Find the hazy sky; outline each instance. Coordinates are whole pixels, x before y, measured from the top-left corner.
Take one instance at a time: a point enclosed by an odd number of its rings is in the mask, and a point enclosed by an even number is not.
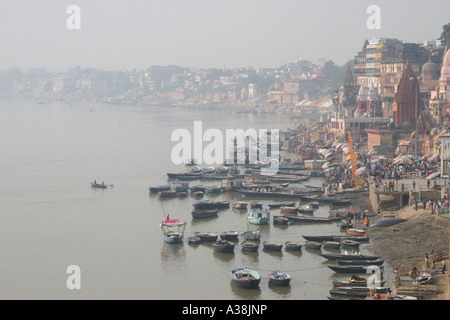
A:
[[[148,65],[165,65],[174,64],[186,67],[276,67],[297,59],[307,59],[317,63],[318,58],[332,59],[338,64],[343,64],[354,57],[362,47],[365,40],[374,36],[396,38],[410,42],[419,42],[438,38],[444,24],[450,23],[450,0],[394,0],[339,0],[314,0],[310,1],[290,0],[73,0],[0,0],[0,68],[19,67],[25,70],[35,67],[44,67],[50,70],[64,70],[73,66],[104,68],[108,70],[142,68]],[[381,10],[381,30],[369,30],[365,24],[370,15],[366,12],[368,5],[378,5]],[[77,5],[80,9],[81,30],[69,30],[65,24],[70,15],[66,11],[70,5]]]

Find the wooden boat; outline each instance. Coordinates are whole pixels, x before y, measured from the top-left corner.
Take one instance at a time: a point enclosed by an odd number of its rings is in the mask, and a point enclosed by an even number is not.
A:
[[[247,207],[247,203],[245,202],[240,201],[238,202],[233,203],[233,208],[238,209],[246,209]]]
[[[218,234],[216,233],[208,233],[196,232],[195,235],[199,237],[200,237],[202,242],[213,242],[217,240],[218,236]]]
[[[339,249],[341,247],[341,243],[340,242],[330,241],[323,241],[322,244],[324,248],[333,249]]]
[[[176,191],[177,192],[188,192],[189,190],[189,183],[183,183],[179,182],[177,183],[173,183],[171,187],[171,189]]]
[[[207,174],[211,174],[215,173],[216,169],[214,167],[208,166],[209,167],[204,167],[202,170],[203,173]]]
[[[367,288],[367,283],[365,280],[362,282],[358,283],[346,281],[333,281],[333,287],[335,290],[340,287],[358,287]],[[380,283],[380,287],[381,286],[385,285],[386,281],[381,281]]]
[[[221,166],[216,169],[216,173],[221,174],[227,174],[229,171],[231,169],[225,166]]]
[[[346,255],[344,254],[321,254],[321,256],[329,260],[372,260],[376,260],[380,258],[379,256],[356,255],[350,254]]]
[[[290,275],[286,273],[282,273],[278,271],[274,271],[269,274],[269,283],[273,285],[286,286],[288,286],[290,282],[291,278],[291,276]]]
[[[363,242],[367,242],[371,239],[370,238],[369,236],[333,236],[334,241],[339,241],[339,242],[345,239],[346,239],[359,242],[361,243]]]
[[[287,217],[290,221],[298,223],[328,223],[340,221],[340,219],[332,218],[317,217],[297,216],[289,216]]]
[[[283,225],[287,225],[289,221],[286,217],[282,216],[273,216],[273,224]]]
[[[206,192],[206,186],[202,185],[196,185],[198,186],[194,186],[190,188],[191,193],[192,192],[196,192],[199,191]]]
[[[187,192],[177,192],[177,197],[185,197],[189,194]]]
[[[295,207],[296,202],[292,202],[286,203],[287,202],[282,202],[280,203],[270,203],[268,204],[269,208],[273,208],[290,207]]]
[[[213,247],[216,252],[230,253],[234,252],[234,250],[235,244],[232,242],[224,240],[218,240],[214,242],[213,243]]]
[[[348,235],[357,236],[366,236],[366,232],[365,230],[350,228],[352,229],[347,229],[346,232]]]
[[[360,242],[351,240],[349,239],[344,239],[340,242],[341,244],[341,248],[356,249],[358,249],[360,245]]]
[[[207,193],[221,193],[223,190],[224,189],[220,186],[213,186],[211,187],[207,187]]]
[[[203,174],[201,173],[167,173],[167,175],[169,179],[186,180],[192,180],[199,179],[201,178]]]
[[[300,243],[292,241],[289,241],[285,242],[285,250],[289,251],[301,251],[302,245]]]
[[[388,293],[391,291],[389,287],[380,287],[382,286],[372,288],[360,286],[354,286],[356,287],[350,286],[340,286],[335,288],[335,290],[344,292],[355,293],[367,293],[365,294],[374,293]]]
[[[390,219],[380,220],[369,226],[370,227],[385,227],[390,226],[404,222],[408,221],[406,220],[408,219],[395,218],[394,219]]]
[[[303,200],[308,200],[317,202],[322,203],[330,203],[334,205],[341,205],[348,204],[353,200],[349,198],[344,198],[329,196],[322,196],[324,195],[319,196],[315,195],[316,196],[307,195],[303,197]]]
[[[281,251],[283,245],[279,243],[269,242],[270,241],[265,241],[264,243],[263,241],[263,246],[264,250],[271,251]]]
[[[236,285],[241,288],[245,288],[249,289],[258,287],[261,280],[261,277],[257,271],[244,268],[238,268],[231,271],[231,276],[232,282]]]
[[[248,214],[248,222],[252,224],[263,225],[268,224],[270,220],[270,211],[266,209],[267,210],[250,211]]]
[[[322,243],[311,241],[306,241],[304,245],[306,248],[316,250],[320,250],[322,246]]]
[[[210,200],[203,200],[195,203],[193,205],[195,209],[212,209],[212,203],[214,203]]]
[[[259,230],[255,231],[247,231],[241,234],[241,235],[246,242],[248,240],[253,241],[259,241],[260,239],[260,234]]]
[[[367,298],[367,293],[362,292],[353,292],[351,293],[342,291],[334,290],[330,290],[329,292],[331,296],[331,298],[339,300],[365,300],[366,296]]]
[[[165,191],[159,191],[158,193],[159,197],[164,198],[172,197],[176,197],[177,196],[177,192],[174,190],[169,190]]]
[[[261,208],[263,207],[263,203],[259,201],[254,201],[250,204],[250,208]]]
[[[198,219],[208,218],[215,217],[218,215],[218,209],[209,209],[211,210],[205,209],[194,209],[192,212],[192,214],[193,218]]]
[[[359,265],[347,266],[334,266],[328,265],[329,268],[334,271],[338,273],[367,273],[367,268],[371,266],[363,266]]]
[[[201,173],[202,171],[202,169],[198,166],[195,166],[191,167],[188,171],[188,173]]]
[[[367,266],[372,265],[380,266],[383,265],[384,261],[382,260],[337,260],[338,265],[344,265],[342,266],[349,265],[363,265]]]
[[[276,182],[285,182],[296,183],[307,180],[311,177],[309,176],[301,176],[283,175],[270,175],[272,176],[267,176],[267,178],[269,181]]]
[[[292,193],[287,191],[283,192],[265,192],[246,190],[238,190],[238,192],[247,196],[258,197],[262,197],[281,198],[300,199],[306,195],[306,193]]]
[[[194,195],[192,196],[199,197],[197,198],[203,197],[205,192],[201,191],[196,191],[192,193]]]
[[[308,206],[297,207],[297,212],[301,213],[312,214],[314,211],[314,209]]]
[[[211,208],[218,209],[230,208],[229,207],[230,205],[230,201],[218,201],[216,202],[212,202],[211,204]]]
[[[223,240],[232,241],[236,241],[238,240],[239,232],[235,231],[228,231],[220,234],[220,238]]]
[[[297,207],[293,206],[282,206],[284,207],[280,207],[281,212],[292,213],[297,213]]]
[[[204,180],[223,180],[228,178],[232,178],[230,176],[226,176],[219,174],[214,173],[210,174],[206,174],[206,173],[202,175],[201,179]]]
[[[162,186],[153,186],[149,187],[150,194],[151,193],[157,193],[161,191],[166,191],[170,190],[171,186],[169,185],[164,185]]]
[[[195,236],[190,236],[188,239],[188,243],[191,244],[197,244],[201,242],[202,240],[199,236],[193,235]]]
[[[306,240],[319,242],[328,241],[335,241],[334,236],[308,236],[302,235],[302,237]]]
[[[242,250],[252,252],[256,252],[258,250],[259,246],[259,244],[254,242],[248,241],[242,243]]]
[[[366,278],[359,277],[356,275],[351,275],[353,276],[349,277],[347,281],[333,281],[333,286],[336,287],[344,286],[345,287],[354,287],[358,286],[367,287],[367,282]],[[386,282],[387,281],[382,281],[378,284],[381,286],[384,286]]]
[[[107,188],[107,184],[106,186],[103,182],[101,184],[97,183],[94,181],[95,182],[91,182],[91,187],[94,188],[106,189]]]
[[[183,240],[184,232],[186,224],[186,222],[184,221],[180,221],[177,219],[170,219],[168,214],[167,217],[165,221],[161,222],[160,227],[162,231],[164,238],[165,242],[173,244],[174,243],[181,243]]]

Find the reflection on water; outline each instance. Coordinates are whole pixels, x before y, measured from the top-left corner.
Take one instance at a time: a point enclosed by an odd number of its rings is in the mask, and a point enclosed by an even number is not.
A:
[[[161,261],[163,265],[174,264],[179,264],[185,262],[186,256],[186,251],[184,247],[184,243],[183,242],[174,244],[170,244],[162,240],[163,244],[161,248]]]
[[[261,295],[262,292],[260,287],[258,288],[247,289],[245,288],[241,288],[234,284],[232,280],[231,279],[230,284],[231,290],[235,297],[241,299],[247,299],[249,300],[254,299],[258,299],[262,296]],[[261,287],[261,282],[260,285]]]
[[[286,286],[283,286],[275,285],[269,282],[268,285],[269,289],[271,289],[271,290],[282,298],[288,298],[291,294],[292,289],[290,284]]]
[[[213,254],[214,258],[215,258],[223,262],[227,262],[234,261],[235,259],[235,255],[234,251],[229,253],[226,253],[214,251]],[[236,251],[236,248],[235,249]]]
[[[256,265],[259,261],[259,248],[258,251],[252,252],[244,250],[241,250],[242,256],[241,260],[242,260],[244,266],[252,265]]]
[[[268,249],[263,248],[262,251],[265,253],[270,255],[278,260],[281,260],[283,257],[283,252],[281,251],[276,251]]]

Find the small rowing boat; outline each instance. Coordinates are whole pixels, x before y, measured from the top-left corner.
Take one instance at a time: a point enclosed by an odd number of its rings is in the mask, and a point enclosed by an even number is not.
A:
[[[291,277],[289,274],[280,272],[278,271],[274,271],[269,274],[269,283],[275,285],[284,286],[288,286],[290,282],[291,278]]]
[[[261,280],[261,277],[257,271],[248,269],[246,268],[238,268],[231,271],[231,278],[234,284],[241,288],[252,289],[252,288],[256,288],[258,287]]]

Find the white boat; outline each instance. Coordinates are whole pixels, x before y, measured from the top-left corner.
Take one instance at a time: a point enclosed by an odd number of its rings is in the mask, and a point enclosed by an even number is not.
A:
[[[242,201],[237,202],[233,203],[233,208],[238,209],[246,209],[247,207],[247,203]]]

